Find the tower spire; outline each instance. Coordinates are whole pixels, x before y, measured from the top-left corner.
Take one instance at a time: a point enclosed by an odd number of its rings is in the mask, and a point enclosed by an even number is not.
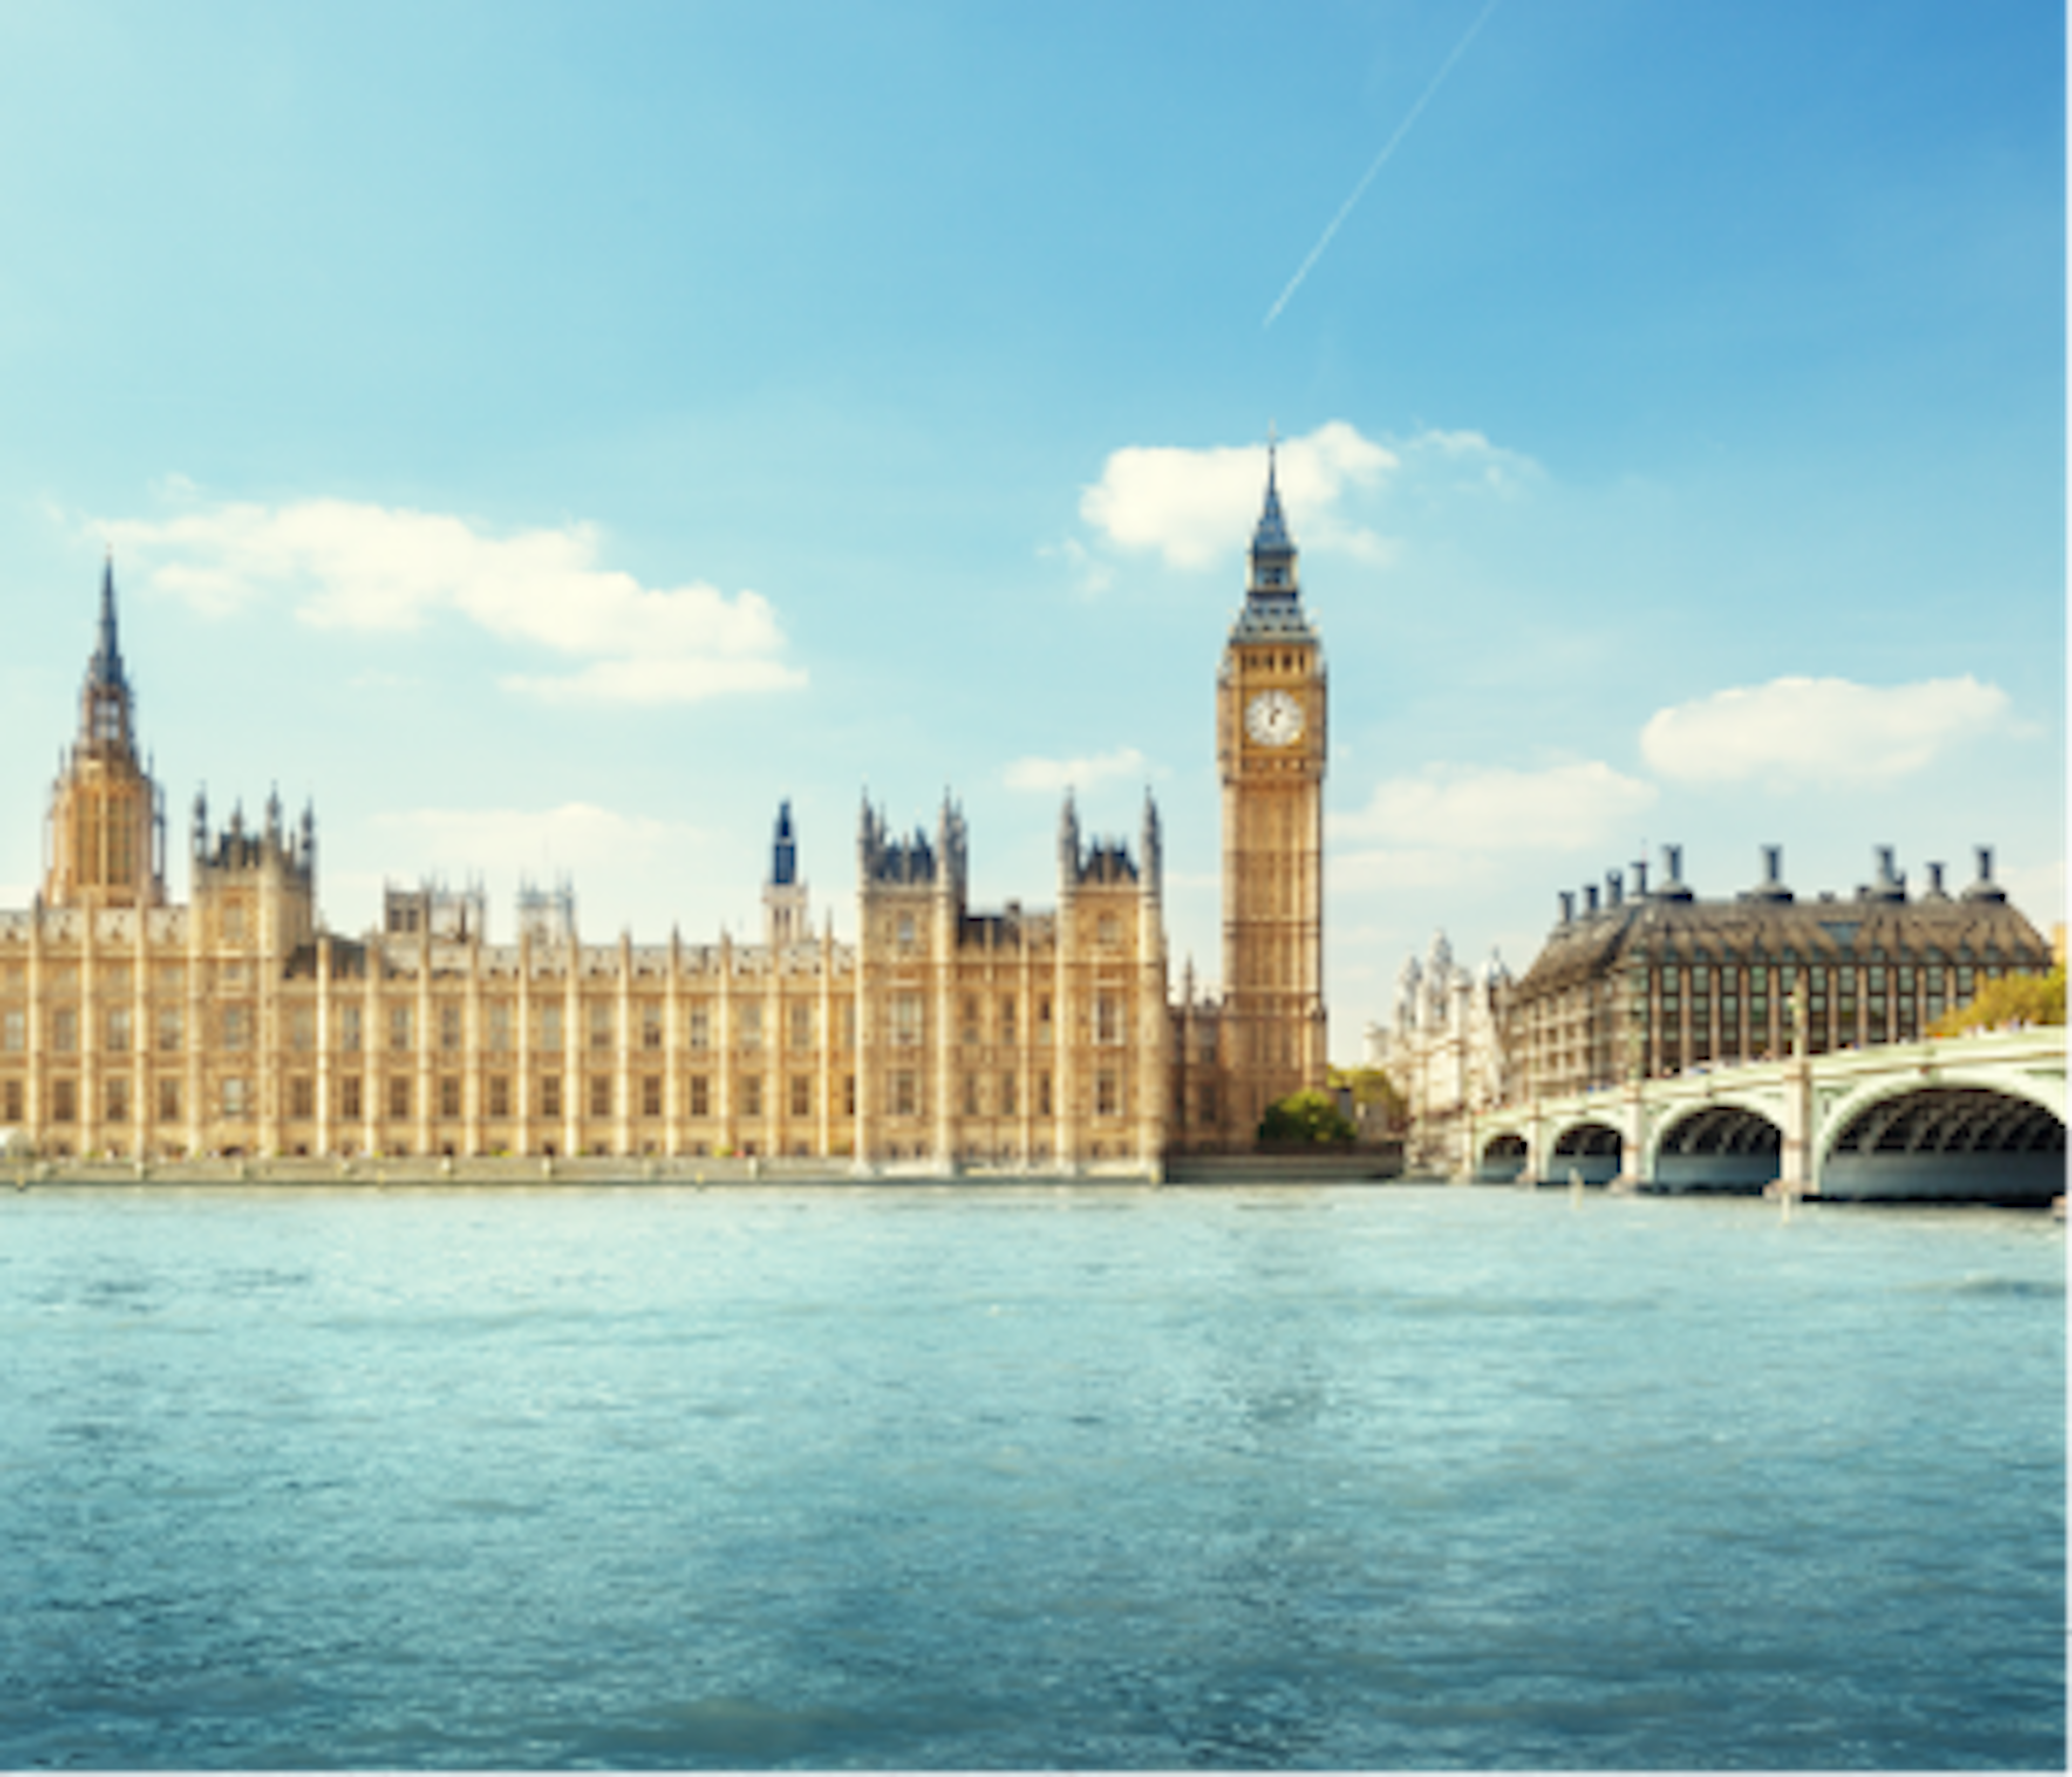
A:
[[[111,545],[105,562],[98,616],[96,648],[89,661],[88,675],[91,684],[126,693],[127,688],[119,649]]]
[[[1238,628],[1246,633],[1270,629],[1276,632],[1306,633],[1307,627],[1301,610],[1297,548],[1289,533],[1277,485],[1277,429],[1269,426],[1268,475],[1263,506],[1250,545],[1246,600]]]

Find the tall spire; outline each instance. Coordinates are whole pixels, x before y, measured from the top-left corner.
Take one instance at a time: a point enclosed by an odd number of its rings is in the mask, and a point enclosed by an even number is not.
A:
[[[98,619],[97,646],[88,664],[89,683],[126,692],[127,688],[119,650],[111,545],[105,563]]]
[[[89,748],[114,748],[126,753],[131,747],[131,694],[119,652],[111,550],[104,567],[95,648],[89,660],[80,698],[80,742]]]
[[[1301,607],[1297,549],[1289,529],[1277,486],[1277,434],[1269,432],[1267,480],[1263,508],[1251,543],[1245,603],[1240,613],[1236,632],[1246,635],[1308,635],[1309,631]]]

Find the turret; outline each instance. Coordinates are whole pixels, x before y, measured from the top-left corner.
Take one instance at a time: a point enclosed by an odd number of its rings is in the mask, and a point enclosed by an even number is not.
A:
[[[773,950],[806,940],[811,936],[807,888],[798,875],[796,839],[788,799],[781,801],[773,837],[770,874],[764,891],[767,941]]]

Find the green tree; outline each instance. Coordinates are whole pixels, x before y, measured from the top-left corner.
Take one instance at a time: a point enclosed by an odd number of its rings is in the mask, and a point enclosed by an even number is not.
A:
[[[1257,1137],[1261,1142],[1326,1144],[1354,1141],[1356,1133],[1352,1124],[1339,1112],[1334,1096],[1326,1092],[1310,1089],[1289,1095],[1268,1108],[1258,1126]]]
[[[2065,965],[2059,963],[2046,974],[2012,973],[1988,981],[1970,1002],[1950,1011],[1930,1027],[1931,1036],[1949,1036],[2015,1023],[2063,1026],[2066,1022],[2066,975]]]
[[[1334,1088],[1349,1090],[1356,1105],[1373,1109],[1371,1117],[1361,1120],[1371,1128],[1376,1125],[1391,1132],[1400,1132],[1408,1125],[1408,1102],[1383,1068],[1364,1067],[1330,1069],[1330,1084]]]

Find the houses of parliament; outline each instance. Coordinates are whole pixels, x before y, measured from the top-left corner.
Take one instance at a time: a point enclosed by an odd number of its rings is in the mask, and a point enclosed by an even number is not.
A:
[[[964,819],[947,798],[931,833],[894,833],[866,801],[858,821],[854,937],[813,919],[788,806],[778,812],[759,944],[582,941],[571,891],[521,891],[512,941],[491,943],[480,893],[388,888],[379,927],[356,936],[331,930],[319,911],[314,811],[290,821],[274,796],[255,826],[193,804],[187,904],[169,900],[164,797],[141,758],[109,563],[72,742],[51,793],[43,886],[30,909],[0,912],[0,1132],[47,1156],[785,1156],[870,1171],[1160,1174],[1169,1154],[1249,1149],[1263,1110],[1288,1092],[1324,1084],[1321,792],[1326,760],[1326,678],[1270,459],[1243,604],[1224,646],[1213,697],[1222,789],[1223,979],[1212,995],[1169,978],[1159,815],[1148,795],[1135,845],[1083,835],[1068,792],[1059,823],[1054,907],[970,907]]]

